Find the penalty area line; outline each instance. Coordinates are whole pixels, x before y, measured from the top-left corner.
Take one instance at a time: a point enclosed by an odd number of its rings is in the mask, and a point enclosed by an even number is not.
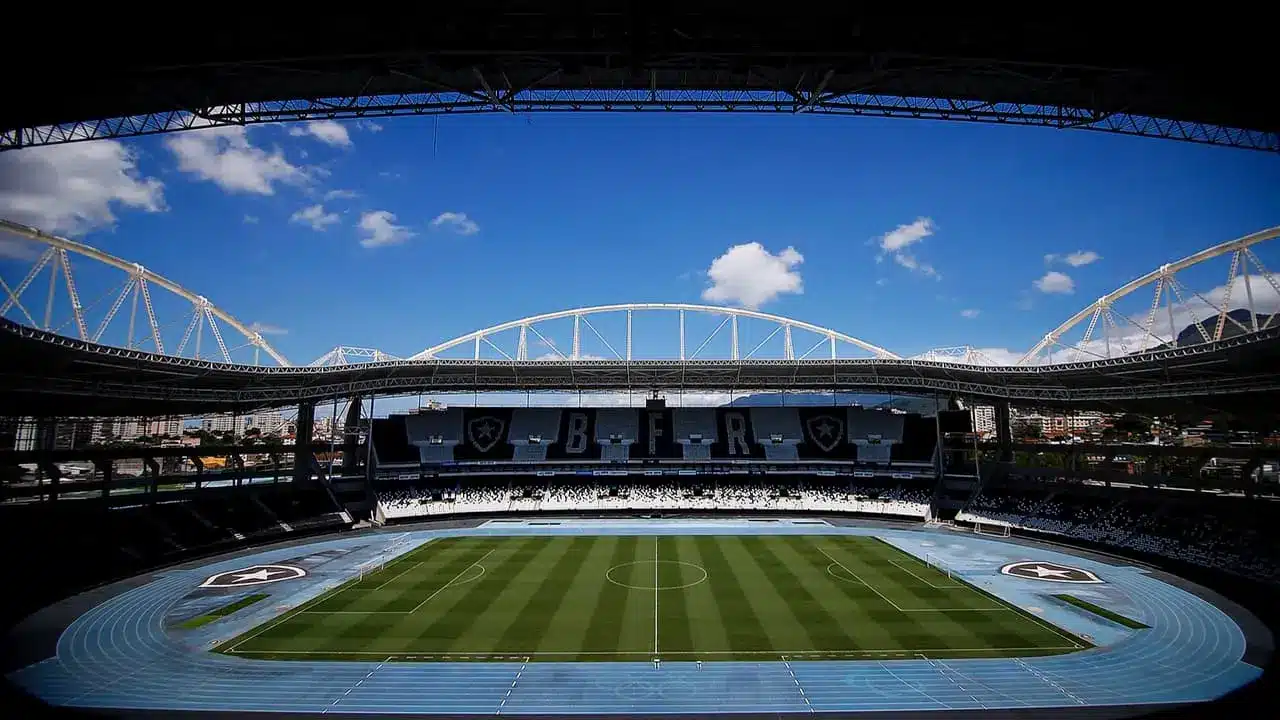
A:
[[[409,612],[411,614],[415,612],[440,593],[446,589],[452,586],[466,573],[473,568],[477,566],[496,550],[496,547],[491,549],[470,565],[465,568],[447,583],[439,588],[428,596]]]

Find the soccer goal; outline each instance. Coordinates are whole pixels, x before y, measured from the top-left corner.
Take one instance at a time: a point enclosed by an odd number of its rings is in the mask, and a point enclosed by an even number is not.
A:
[[[378,558],[362,564],[357,567],[358,578],[358,582],[362,582],[367,577],[375,574],[385,569],[387,561],[386,558]]]
[[[940,564],[939,559],[936,555],[930,554],[926,554],[924,558],[924,564],[929,568],[939,573],[943,574],[949,579],[954,579],[950,568]]]
[[[975,521],[973,525],[974,534],[1002,537],[1011,537],[1011,529],[1010,524],[981,521]]]

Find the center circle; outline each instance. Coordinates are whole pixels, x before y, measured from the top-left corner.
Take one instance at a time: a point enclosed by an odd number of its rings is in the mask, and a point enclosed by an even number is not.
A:
[[[707,570],[699,565],[689,562],[665,560],[643,560],[624,563],[611,567],[606,572],[606,580],[615,585],[629,589],[650,591],[683,589],[700,584],[708,579]],[[635,584],[635,577],[627,578],[633,582],[619,580],[618,576],[626,577],[619,571],[641,565],[654,568],[653,576],[644,578],[649,584]],[[663,580],[673,581],[672,584],[663,584]]]

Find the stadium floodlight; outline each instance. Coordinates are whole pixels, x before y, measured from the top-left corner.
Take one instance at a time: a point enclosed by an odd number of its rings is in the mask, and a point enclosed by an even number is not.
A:
[[[540,445],[542,442],[542,436],[539,434],[532,434],[528,436],[528,443],[531,445]]]

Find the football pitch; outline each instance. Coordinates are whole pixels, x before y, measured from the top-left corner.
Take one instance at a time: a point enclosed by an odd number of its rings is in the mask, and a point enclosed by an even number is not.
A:
[[[563,661],[854,659],[1010,657],[1065,653],[1088,647],[1089,643],[873,537],[776,535],[651,536],[584,536],[456,537],[435,540],[219,646],[218,651],[258,659],[454,661],[498,660]]]

